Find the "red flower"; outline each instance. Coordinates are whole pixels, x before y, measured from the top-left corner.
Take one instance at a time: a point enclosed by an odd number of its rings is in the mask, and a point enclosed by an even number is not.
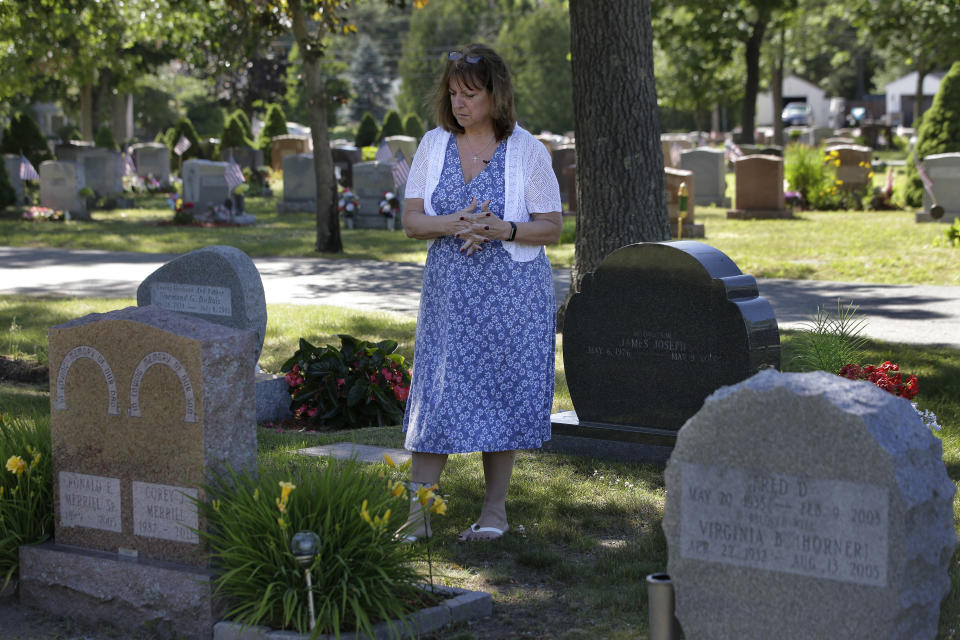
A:
[[[393,392],[397,400],[401,402],[405,402],[409,395],[410,390],[409,386],[395,385],[393,388]]]

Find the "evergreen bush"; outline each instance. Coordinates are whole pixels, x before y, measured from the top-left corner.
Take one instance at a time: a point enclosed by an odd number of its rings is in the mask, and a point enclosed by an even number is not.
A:
[[[915,157],[921,160],[928,155],[953,152],[960,152],[960,61],[956,61],[944,78],[930,108],[923,114],[917,134],[917,141],[913,153],[909,156],[906,164],[907,176],[903,200],[908,206],[917,207],[922,205],[923,186],[915,165]]]
[[[172,130],[168,130],[166,142],[171,151],[171,162],[177,162],[177,155],[173,150],[176,145],[182,136],[187,138],[190,142],[190,147],[180,157],[183,162],[192,158],[203,158],[203,152],[200,140],[189,118],[183,117],[175,126]]]
[[[395,110],[390,110],[385,114],[380,133],[379,140],[382,140],[387,137],[397,135],[403,135],[404,131],[403,124],[398,112]]]
[[[415,113],[410,113],[406,118],[404,122],[404,134],[416,138],[418,142],[423,136],[425,132],[425,128],[422,119]]]
[[[365,112],[362,118],[356,134],[355,145],[360,148],[372,145],[380,138],[379,133],[379,128],[374,118],[370,112]]]
[[[264,151],[264,160],[269,163],[271,156],[271,139],[275,136],[288,135],[285,113],[279,104],[270,104],[267,109],[264,125],[260,132],[257,146]]]
[[[244,110],[237,108],[230,116],[227,121],[227,125],[229,125],[229,119],[238,119],[243,128],[244,134],[251,143],[250,146],[253,146],[252,142],[254,137],[252,131],[252,127],[251,122]]]
[[[20,112],[12,117],[5,131],[0,144],[0,153],[23,154],[39,172],[40,162],[52,159],[47,141],[35,120],[28,113]]]
[[[95,147],[116,151],[120,150],[116,142],[111,127],[106,124],[102,124],[97,131],[94,138]]]
[[[221,149],[233,147],[252,147],[255,143],[247,136],[242,119],[235,114],[229,117],[220,137],[221,139],[220,145]]]
[[[16,204],[16,193],[7,174],[6,169],[5,162],[0,162],[0,212],[6,207],[15,204]]]

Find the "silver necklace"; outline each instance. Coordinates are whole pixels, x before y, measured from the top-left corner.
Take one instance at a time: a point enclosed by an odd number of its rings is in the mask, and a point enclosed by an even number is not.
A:
[[[479,152],[473,151],[472,160],[475,164],[481,161],[482,157],[490,147],[490,146],[497,141],[495,135],[494,138],[485,145]],[[482,160],[483,164],[489,164],[490,160]],[[467,141],[466,135],[464,135],[464,141]],[[468,151],[470,145],[467,143]]]

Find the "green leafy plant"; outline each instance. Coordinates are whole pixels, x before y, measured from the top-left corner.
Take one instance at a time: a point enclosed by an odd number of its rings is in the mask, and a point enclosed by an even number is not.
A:
[[[21,416],[7,422],[0,414],[0,461],[4,462],[4,468],[0,472],[0,591],[4,590],[19,568],[19,546],[38,543],[48,538],[53,531],[53,482],[49,423]]]
[[[320,537],[318,552],[306,570],[311,572],[316,609],[316,625],[313,634],[362,631],[373,637],[372,626],[379,621],[401,619],[431,596],[418,586],[423,579],[413,562],[417,550],[396,540],[393,533],[400,515],[390,508],[401,502],[396,494],[384,489],[384,474],[353,460],[331,462],[318,468],[295,467],[292,477],[287,469],[261,468],[258,478],[229,471],[204,487],[208,501],[196,501],[209,526],[198,534],[207,542],[216,572],[216,594],[227,601],[226,617],[240,623],[309,632],[308,594],[303,571],[289,548],[292,535],[299,531],[312,531]]]
[[[111,127],[106,124],[102,124],[97,131],[94,138],[95,147],[116,151],[120,150],[116,142]]]
[[[960,218],[956,218],[950,226],[945,230],[944,234],[946,238],[946,242],[947,246],[956,247],[960,247]]]
[[[422,119],[416,113],[411,113],[405,118],[403,127],[405,135],[416,138],[418,142],[423,137],[425,130]]]
[[[844,307],[838,299],[836,315],[832,315],[819,306],[814,317],[806,325],[799,335],[795,364],[800,371],[822,370],[837,374],[849,363],[861,361],[866,338],[859,336],[867,324],[864,319],[855,317],[857,307],[853,306],[852,302]]]
[[[398,424],[402,419],[409,391],[411,377],[403,356],[395,352],[399,343],[393,340],[385,340],[374,344],[345,334],[337,334],[341,341],[341,349],[328,345],[317,347],[300,338],[298,350],[281,367],[291,391],[291,409],[296,416],[326,427],[352,428]]]

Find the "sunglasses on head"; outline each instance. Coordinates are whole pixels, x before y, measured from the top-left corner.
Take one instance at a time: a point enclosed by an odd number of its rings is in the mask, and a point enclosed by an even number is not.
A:
[[[476,64],[482,59],[482,55],[468,55],[464,56],[463,52],[457,51],[451,51],[448,55],[448,60],[453,61],[457,61],[464,58],[466,62],[472,64]]]

